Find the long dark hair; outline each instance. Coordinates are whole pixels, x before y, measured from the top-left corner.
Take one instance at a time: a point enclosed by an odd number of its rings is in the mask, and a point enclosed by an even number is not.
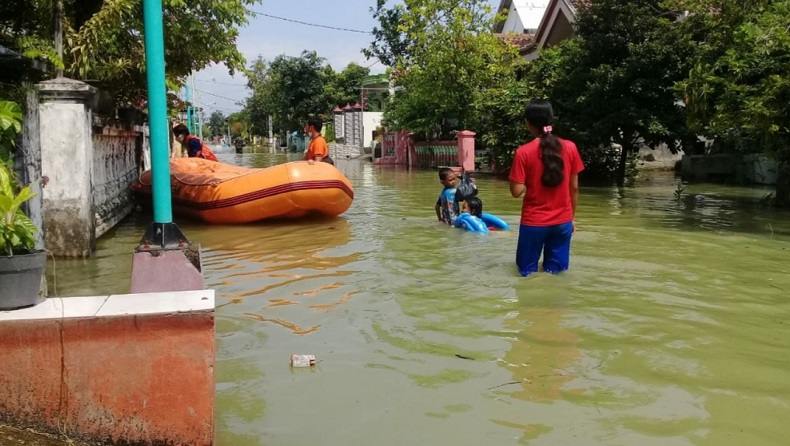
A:
[[[465,200],[470,210],[470,214],[479,218],[482,218],[483,206],[482,202],[479,198],[475,197],[470,197]]]
[[[541,158],[543,166],[543,173],[541,179],[542,184],[547,187],[555,187],[560,185],[564,179],[564,162],[561,151],[562,145],[556,136],[552,133],[551,124],[553,117],[553,110],[550,102],[545,100],[532,100],[527,105],[525,109],[524,116],[527,122],[541,131],[539,146]]]

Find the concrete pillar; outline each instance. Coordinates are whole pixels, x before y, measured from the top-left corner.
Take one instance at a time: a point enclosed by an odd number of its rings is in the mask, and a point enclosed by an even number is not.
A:
[[[20,177],[22,184],[31,186],[31,191],[35,196],[25,204],[27,214],[38,230],[36,237],[35,249],[45,249],[44,237],[43,233],[41,164],[40,127],[37,92],[33,90],[27,94],[22,133],[22,151],[17,151]]]
[[[362,108],[361,104],[357,102],[353,108],[354,132],[354,138],[353,145],[356,147],[363,147],[363,131]]]
[[[340,142],[343,138],[343,111],[339,107],[335,107],[333,111],[333,119],[335,138],[335,143]]]
[[[91,112],[88,103],[97,90],[82,82],[66,78],[58,78],[40,83],[35,86],[39,94],[39,105],[41,160],[41,174],[49,179],[43,193],[43,226],[46,246],[56,257],[89,257],[95,248],[95,220],[92,193],[93,146],[92,139]]]
[[[475,132],[465,130],[458,133],[457,141],[458,147],[458,163],[465,171],[470,172],[475,171]]]
[[[344,139],[343,144],[347,145],[351,144],[352,139],[353,135],[353,125],[352,114],[353,110],[350,104],[343,108],[343,112],[344,130],[343,135]]]

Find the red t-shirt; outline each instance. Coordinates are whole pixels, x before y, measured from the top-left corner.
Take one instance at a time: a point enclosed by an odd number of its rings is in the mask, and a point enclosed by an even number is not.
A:
[[[570,177],[582,171],[584,167],[576,146],[573,142],[559,139],[562,146],[561,152],[564,163],[564,177],[562,183],[555,187],[545,187],[541,181],[543,170],[538,137],[532,141],[518,148],[515,153],[513,162],[509,177],[510,181],[527,185],[523,202],[521,224],[531,226],[550,226],[567,223],[573,220],[570,191]]]

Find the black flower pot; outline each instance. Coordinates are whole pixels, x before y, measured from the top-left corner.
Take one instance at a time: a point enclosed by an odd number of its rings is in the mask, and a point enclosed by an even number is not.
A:
[[[11,310],[35,305],[43,300],[40,294],[41,280],[46,261],[46,251],[41,250],[29,253],[10,256],[0,256],[0,310]]]

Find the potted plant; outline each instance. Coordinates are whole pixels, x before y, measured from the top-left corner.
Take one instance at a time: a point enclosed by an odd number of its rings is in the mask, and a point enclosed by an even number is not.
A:
[[[41,301],[40,290],[42,277],[46,260],[46,252],[42,250],[35,250],[35,236],[37,229],[21,208],[22,204],[34,196],[28,186],[15,193],[16,186],[9,168],[9,160],[0,157],[0,310],[9,310],[34,305]],[[21,112],[16,104],[0,101],[0,143],[1,153],[9,154],[16,138],[21,130]]]

